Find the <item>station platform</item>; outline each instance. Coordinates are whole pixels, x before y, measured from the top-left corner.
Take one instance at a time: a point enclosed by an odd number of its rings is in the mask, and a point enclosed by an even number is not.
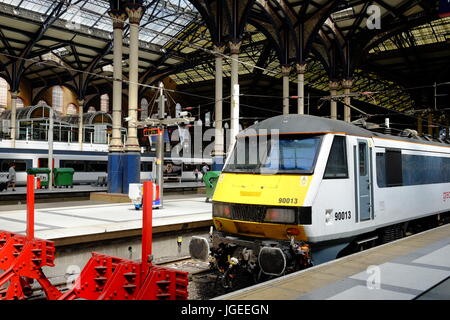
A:
[[[53,188],[53,190],[43,189],[39,189],[35,190],[35,198],[38,200],[42,199],[69,198],[74,197],[85,198],[89,198],[92,200],[123,203],[125,202],[129,202],[128,195],[118,195],[111,200],[110,194],[107,193],[108,189],[107,187],[100,187],[88,185],[74,185],[73,188]],[[184,182],[165,182],[163,187],[165,193],[180,193],[196,191],[203,192],[205,187],[203,182],[186,181]],[[21,201],[26,199],[26,186],[20,186],[15,188],[16,191],[12,191],[11,188],[0,193],[0,203],[16,201]],[[113,201],[119,197],[120,201]]]
[[[69,193],[86,192],[98,192],[107,191],[107,187],[96,187],[89,185],[74,185],[73,188],[54,188],[53,190],[43,189],[36,189],[35,192],[36,198],[43,194]],[[26,196],[26,186],[20,186],[15,188],[15,191],[12,191],[11,188],[0,193],[0,197],[5,198],[9,196],[18,196],[16,195]]]
[[[56,246],[62,246],[129,237],[140,236],[142,226],[142,210],[137,211],[131,203],[123,204],[92,204],[69,207],[54,203],[52,207],[48,205],[42,208],[37,207],[35,211],[35,237],[54,241]],[[188,197],[164,200],[164,209],[153,209],[153,232],[157,233],[178,231],[211,226],[212,222],[211,203],[206,203],[204,197]],[[0,229],[18,233],[26,233],[26,209],[11,211],[0,211]]]
[[[165,182],[163,186],[163,191],[165,195],[170,194],[177,194],[179,195],[196,193],[201,194],[205,194],[205,186],[203,182]],[[92,192],[90,195],[90,200],[97,201],[107,202],[112,203],[129,203],[130,200],[127,194],[115,194],[104,192]]]
[[[450,225],[448,224],[394,242],[383,245],[301,271],[215,298],[219,300],[398,300],[429,299],[450,300]]]

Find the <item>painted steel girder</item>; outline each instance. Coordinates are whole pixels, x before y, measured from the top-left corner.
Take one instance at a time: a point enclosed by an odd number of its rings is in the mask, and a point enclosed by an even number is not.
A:
[[[25,236],[4,231],[0,231],[0,269],[5,271],[0,276],[0,287],[7,287],[0,291],[0,299],[25,299],[31,292],[30,284],[33,280],[37,280],[41,286],[49,300],[54,300],[62,294],[50,282],[46,277],[41,268],[45,266],[54,266],[55,250],[53,242],[34,238],[30,240]]]

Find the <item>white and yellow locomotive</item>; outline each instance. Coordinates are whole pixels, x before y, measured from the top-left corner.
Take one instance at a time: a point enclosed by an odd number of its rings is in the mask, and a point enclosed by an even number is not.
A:
[[[247,272],[258,278],[262,276],[278,276],[327,261],[374,244],[387,242],[403,236],[410,222],[415,221],[438,223],[438,219],[448,218],[450,205],[450,163],[450,144],[417,137],[403,137],[376,133],[346,122],[304,115],[276,116],[259,123],[241,132],[237,137],[233,152],[229,155],[217,184],[213,199],[213,218],[215,230],[210,239],[194,238],[190,244],[191,255],[198,259],[210,259],[212,267],[220,271],[225,278],[241,271]]]

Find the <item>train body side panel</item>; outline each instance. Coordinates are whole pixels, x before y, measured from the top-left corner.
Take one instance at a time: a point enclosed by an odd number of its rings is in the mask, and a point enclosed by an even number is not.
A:
[[[379,225],[385,225],[397,223],[419,218],[425,216],[442,212],[450,211],[450,183],[443,183],[388,187],[380,187],[375,170],[375,177],[374,190],[375,196],[375,215]],[[450,158],[450,148],[444,147],[433,146],[417,143],[408,143],[400,141],[379,139],[375,139],[374,163],[376,164],[376,153],[383,153],[388,149],[401,150],[403,155],[431,156],[435,157]]]
[[[348,232],[354,231],[357,227],[355,224],[355,216],[356,212],[355,207],[355,173],[353,169],[353,144],[356,143],[356,138],[347,136],[346,140],[347,158],[348,178],[332,179],[323,179],[327,162],[330,152],[333,136],[330,135],[327,147],[322,149],[321,154],[322,158],[321,165],[316,168],[316,173],[319,181],[317,188],[316,195],[312,202],[313,213],[312,226],[307,229],[308,236],[311,242],[317,242],[335,239]]]

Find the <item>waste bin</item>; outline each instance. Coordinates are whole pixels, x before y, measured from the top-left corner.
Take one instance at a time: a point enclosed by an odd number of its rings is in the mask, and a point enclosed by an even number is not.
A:
[[[48,189],[49,183],[49,179],[51,170],[48,168],[31,168],[26,170],[28,175],[32,175],[40,179],[40,187],[41,189],[46,188]]]
[[[73,178],[74,172],[75,172],[73,168],[54,168],[53,170],[54,186],[58,188],[60,187],[73,188]]]
[[[217,182],[221,173],[221,171],[209,171],[203,175],[203,180],[205,184],[206,190],[206,202],[210,202],[208,201],[213,197]]]

